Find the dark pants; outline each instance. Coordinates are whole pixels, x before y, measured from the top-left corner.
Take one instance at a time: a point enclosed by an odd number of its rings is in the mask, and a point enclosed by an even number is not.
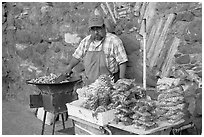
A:
[[[116,81],[119,80],[119,70],[118,72],[113,74],[114,80],[114,82],[118,82]]]

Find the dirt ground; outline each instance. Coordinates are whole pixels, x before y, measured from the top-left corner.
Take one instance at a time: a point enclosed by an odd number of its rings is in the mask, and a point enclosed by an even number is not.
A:
[[[42,125],[42,121],[36,118],[34,114],[29,109],[29,105],[25,106],[16,101],[2,101],[2,135],[40,135],[41,133]],[[68,134],[73,135],[74,133],[72,126],[73,127],[71,120],[67,120],[65,123],[65,130],[61,130],[63,129],[62,123],[61,121],[57,121],[55,125],[55,135],[64,135]],[[44,135],[51,135],[52,133],[52,125],[45,125]],[[57,132],[60,131],[62,132]]]

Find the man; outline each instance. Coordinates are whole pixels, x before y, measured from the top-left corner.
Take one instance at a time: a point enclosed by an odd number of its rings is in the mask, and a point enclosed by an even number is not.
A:
[[[115,81],[121,78],[125,77],[126,66],[126,62],[128,61],[126,53],[121,40],[115,35],[107,32],[105,26],[103,17],[99,15],[91,15],[89,19],[88,25],[90,34],[81,41],[78,47],[74,53],[72,58],[65,73],[65,74],[69,74],[74,67],[75,67],[82,59],[84,64],[85,70],[85,74],[87,79],[85,83],[88,85],[92,83],[102,74],[110,74],[114,76]]]

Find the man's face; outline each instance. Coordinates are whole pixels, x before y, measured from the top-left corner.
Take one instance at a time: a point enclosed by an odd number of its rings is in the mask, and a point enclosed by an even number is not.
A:
[[[103,39],[105,37],[106,33],[105,26],[104,25],[102,26],[95,26],[90,28],[91,39],[95,41],[99,41]]]

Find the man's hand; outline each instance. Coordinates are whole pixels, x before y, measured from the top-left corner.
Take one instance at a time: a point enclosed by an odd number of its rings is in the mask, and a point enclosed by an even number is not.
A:
[[[59,83],[64,80],[68,79],[73,72],[71,71],[72,72],[67,72],[67,71],[63,73],[57,78],[56,78],[55,82],[58,83]]]
[[[74,68],[79,62],[79,60],[73,57],[70,62],[70,63],[65,71],[62,73],[61,74],[56,80],[57,83],[61,82],[63,80],[68,78],[73,72],[72,73],[72,68]]]

